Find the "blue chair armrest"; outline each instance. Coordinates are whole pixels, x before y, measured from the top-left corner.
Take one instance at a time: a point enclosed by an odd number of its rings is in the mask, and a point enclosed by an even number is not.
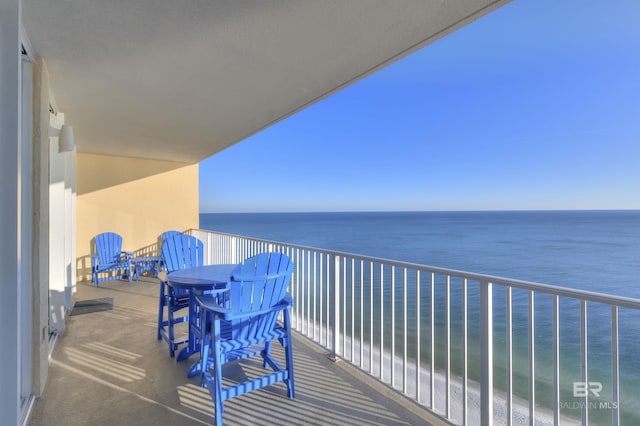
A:
[[[226,309],[226,313],[219,312],[222,319],[229,321],[240,319],[253,316],[265,314],[271,312],[275,312],[288,309],[292,306],[284,302],[269,308],[261,310],[256,310],[248,312],[232,313],[230,310]]]
[[[92,255],[91,260],[92,267],[95,268],[98,264],[98,259],[99,259],[97,255]]]
[[[226,315],[231,313],[230,310],[222,306],[218,302],[218,295],[225,293],[229,291],[229,289],[225,288],[224,289],[212,290],[206,294],[196,296],[196,301],[200,306],[200,307],[216,313]]]
[[[222,289],[217,292],[219,294],[208,294],[196,296],[196,300],[200,307],[215,313],[219,317],[225,320],[241,319],[245,317],[253,316],[271,312],[289,309],[292,305],[291,297],[285,297],[281,303],[263,310],[246,312],[235,313],[231,310],[222,306],[218,302],[217,295],[228,291],[228,289]]]

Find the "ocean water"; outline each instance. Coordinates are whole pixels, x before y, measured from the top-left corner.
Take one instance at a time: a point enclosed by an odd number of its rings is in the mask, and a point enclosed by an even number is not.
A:
[[[533,212],[391,212],[200,214],[200,228],[331,250],[398,260],[635,298],[640,298],[640,211],[537,211]],[[640,424],[640,328],[640,313],[622,309],[620,313],[621,412],[623,424]],[[580,380],[579,333],[580,303],[560,300],[565,306],[561,320],[561,374],[564,378],[561,400],[565,401],[564,414],[579,415],[570,383]],[[610,370],[610,309],[596,307],[588,311],[590,381],[602,381],[602,396],[592,401],[611,401]],[[551,340],[548,331],[551,325],[551,298],[536,296],[536,401],[548,406],[551,400]],[[514,318],[524,314],[525,318],[514,324],[514,388],[516,394],[527,397],[528,360],[526,319],[527,293],[514,290]],[[611,424],[611,410],[599,407],[590,411],[590,424]],[[498,336],[503,327],[503,293],[496,296],[494,325]],[[496,338],[495,355],[498,366],[504,358],[504,342]],[[504,372],[498,367],[494,378],[497,387],[505,382]],[[477,360],[469,360],[470,377],[478,376]],[[456,306],[459,293],[452,291],[452,307]],[[453,360],[453,371],[460,370],[460,363]],[[477,342],[471,328],[470,342]],[[454,321],[452,328],[454,333],[460,326]],[[471,322],[476,313],[470,311]]]

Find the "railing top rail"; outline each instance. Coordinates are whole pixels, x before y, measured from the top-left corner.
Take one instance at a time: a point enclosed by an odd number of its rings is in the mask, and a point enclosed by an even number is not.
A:
[[[413,269],[425,272],[444,275],[500,285],[508,287],[512,287],[571,298],[633,309],[640,310],[640,299],[612,295],[533,282],[451,269],[395,260],[318,248],[269,240],[210,230],[190,228],[187,232],[195,231],[223,235],[231,237],[242,238],[258,242],[290,247],[296,249],[321,252],[329,255],[352,258],[369,262],[386,264],[402,268]]]

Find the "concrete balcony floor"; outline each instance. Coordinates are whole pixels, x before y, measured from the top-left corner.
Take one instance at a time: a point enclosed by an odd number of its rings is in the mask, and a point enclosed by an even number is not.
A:
[[[197,356],[179,363],[169,357],[167,345],[156,339],[158,288],[157,279],[143,277],[140,282],[108,281],[96,288],[90,283],[79,283],[74,302],[101,299],[112,303],[111,309],[67,316],[66,329],[58,339],[51,357],[45,393],[34,404],[29,425],[192,425],[213,423],[213,404],[206,389],[199,386],[199,377],[187,378],[187,370]],[[314,424],[349,425],[420,425],[438,421],[422,408],[371,379],[345,362],[334,363],[327,358],[325,350],[297,334],[294,338],[294,362],[296,378],[296,399],[287,399],[285,385],[281,383],[225,401],[224,425]],[[257,361],[247,360],[229,365],[224,374],[232,380],[262,368]]]

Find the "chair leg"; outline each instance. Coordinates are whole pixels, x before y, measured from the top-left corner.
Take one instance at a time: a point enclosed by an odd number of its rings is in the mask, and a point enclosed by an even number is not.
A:
[[[212,336],[209,337],[213,340],[213,349],[214,361],[213,365],[214,373],[214,381],[213,379],[215,402],[214,400],[215,408],[215,420],[217,426],[222,426],[222,416],[224,408],[223,406],[222,385],[222,365],[223,361],[220,348],[220,320],[212,320]]]
[[[290,310],[286,309],[284,312],[284,325],[287,332],[286,338],[284,339],[285,347],[285,351],[286,369],[288,373],[288,380],[286,380],[287,389],[289,398],[295,398],[294,374],[293,357],[292,343],[290,321]]]
[[[166,303],[165,294],[165,287],[164,282],[160,282],[159,306],[158,315],[157,338],[158,340],[162,340],[162,336],[161,332],[163,328],[164,307]]]
[[[263,368],[267,368],[268,364],[266,360],[270,355],[271,351],[271,346],[272,342],[270,341],[269,341],[265,343],[265,346],[263,352]]]
[[[169,302],[168,311],[168,321],[167,328],[168,326],[169,353],[172,358],[175,356],[175,347],[174,340],[175,342],[174,329],[174,318],[173,311]]]
[[[286,364],[286,368],[289,377],[286,381],[288,397],[291,398],[295,398],[294,375],[293,362],[293,358],[291,340],[290,335],[285,339],[286,343],[285,350]]]
[[[210,353],[211,339],[211,325],[207,328],[207,317],[211,317],[205,309],[200,309],[200,331],[201,345],[200,358],[201,384],[203,388],[206,384],[206,376],[208,369]]]

